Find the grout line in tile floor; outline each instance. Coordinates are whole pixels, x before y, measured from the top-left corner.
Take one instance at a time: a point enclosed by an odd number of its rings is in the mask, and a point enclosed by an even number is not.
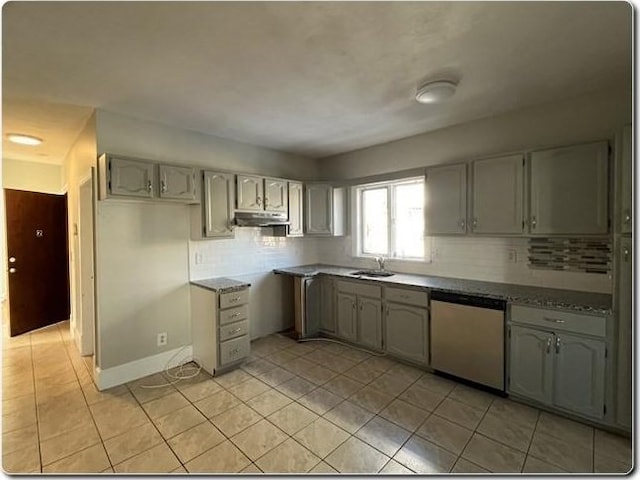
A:
[[[327,383],[341,376],[353,380],[349,375],[344,375],[351,369],[360,367],[368,361],[376,358],[369,356],[354,360],[354,356],[347,356],[349,349],[345,350],[327,345],[308,346],[308,348],[299,348],[301,344],[277,335],[273,335],[254,342],[254,353],[241,370],[248,376],[244,379],[223,385],[217,382],[226,375],[211,378],[206,376],[204,381],[212,381],[221,388],[215,393],[191,401],[182,390],[173,385],[157,397],[144,401],[135,394],[132,382],[126,386],[126,393],[134,399],[136,407],[144,412],[146,421],[151,424],[162,440],[162,442],[124,459],[119,462],[125,462],[139,455],[143,455],[161,444],[169,448],[176,459],[179,467],[188,470],[186,464],[224,443],[228,442],[238,448],[250,463],[245,468],[252,467],[261,470],[258,465],[261,460],[284,442],[292,440],[302,445],[305,451],[315,456],[320,460],[311,468],[306,471],[315,469],[324,463],[333,467],[327,460],[335,452],[354,437],[379,454],[384,455],[381,459],[386,459],[381,467],[376,467],[377,471],[382,470],[394,462],[398,462],[405,468],[411,468],[407,465],[403,464],[397,456],[412,439],[416,438],[442,449],[454,458],[449,470],[454,469],[460,460],[464,458],[465,462],[476,464],[463,457],[466,450],[473,438],[477,435],[511,448],[509,444],[503,440],[481,434],[478,430],[492,409],[496,398],[490,398],[485,407],[485,400],[475,405],[473,397],[465,399],[458,394],[451,396],[456,392],[463,392],[468,388],[452,382],[447,387],[447,392],[432,390],[424,385],[419,385],[422,378],[430,379],[431,373],[405,366],[389,359],[384,359],[390,363],[381,362],[374,368],[375,372],[363,383],[359,377],[359,386],[352,392],[343,391],[338,395],[332,390],[328,390],[337,397],[337,403],[333,404],[325,411],[325,403],[320,409],[323,413],[316,413],[320,410],[311,409],[299,401],[321,388],[325,389]],[[281,429],[269,416],[292,405],[303,406],[314,413],[315,418],[310,422],[292,432],[284,432],[284,440],[271,446],[261,453],[259,457],[250,457],[243,451],[242,447],[234,437],[264,420],[269,424],[281,431]],[[206,419],[184,430],[165,438],[152,417],[143,405],[154,400],[163,398],[175,392],[200,414]],[[436,395],[441,396],[438,401],[428,406],[424,404],[418,407],[415,399],[408,404],[415,408],[420,408],[424,410],[426,415],[416,426],[409,429],[399,424],[396,419],[391,420],[380,415],[387,407],[400,398],[403,394],[416,385]],[[101,446],[108,461],[109,469],[116,469],[107,451],[103,434],[98,427],[98,423],[93,410],[89,405],[88,392],[82,387],[87,381],[86,374],[92,379],[88,365],[77,353],[72,339],[64,336],[64,324],[57,326],[57,340],[52,343],[60,343],[65,350],[66,361],[71,365],[74,373],[75,383],[80,389],[84,405],[88,409],[93,427],[97,431]],[[169,442],[172,438],[205,423],[210,424],[220,433],[222,440],[212,447],[194,456],[183,461],[177,456],[177,451]],[[321,367],[328,370],[327,376],[331,374],[330,378],[324,380],[316,378],[310,382],[314,387],[301,395],[285,393],[276,387],[292,380],[309,380],[289,369],[296,363],[285,365],[281,362],[269,362],[268,357],[282,352],[293,355],[297,359],[312,362],[315,367]],[[343,440],[335,445],[326,453],[320,454],[298,441],[294,435],[321,419],[326,420],[348,435]],[[417,433],[428,420],[435,417],[471,430],[471,434],[458,453],[440,445],[439,441],[426,438],[423,433]],[[370,444],[368,440],[358,437],[358,433],[376,419],[381,419],[394,424],[408,432],[408,436],[402,441],[396,444],[392,439],[392,454],[385,453],[382,449]],[[218,428],[212,419],[231,409],[242,405],[250,409],[259,416],[259,420],[229,435]],[[351,433],[351,429],[346,433],[335,418],[330,419],[325,416],[347,400],[365,410],[371,417]],[[453,402],[458,402],[468,408],[483,409],[482,414],[473,428],[449,414],[446,418],[436,412],[447,399]],[[289,402],[264,416],[248,405],[252,399],[269,391],[274,391],[286,396]],[[195,405],[199,401],[221,392],[225,392],[237,400],[239,404],[228,407],[209,418],[205,412]],[[37,385],[35,363],[35,352],[33,342],[33,337],[29,336],[28,344],[29,348],[29,357],[32,369],[31,378],[34,389],[33,394],[36,411],[36,422],[40,471],[43,469],[42,462],[40,423],[40,415],[38,407]],[[399,367],[400,370],[407,368],[407,375],[405,379],[408,383],[401,382],[404,386],[397,391],[390,393],[388,388],[378,389],[373,384],[386,374]],[[360,400],[354,400],[354,396],[365,389],[370,389],[374,392],[383,393],[390,397],[382,407],[372,406],[364,407]],[[257,380],[267,385],[268,389],[260,393],[251,395],[243,400],[233,394],[232,389],[251,380]],[[276,368],[287,370],[294,376],[290,379],[270,383],[262,382],[259,376]],[[346,369],[341,366],[328,367],[319,352],[331,347],[331,352],[327,352],[333,357],[349,360],[353,363]],[[537,412],[534,425],[527,442],[527,446],[520,470],[524,469],[534,439],[538,428],[541,416],[537,409],[531,409]],[[595,430],[591,429],[591,470],[595,470]],[[76,451],[50,462],[54,463],[80,453]],[[104,401],[110,401],[110,396],[92,403],[92,406]],[[258,361],[268,364],[251,367],[252,363]],[[80,374],[83,367],[85,376]],[[168,414],[180,408],[187,407],[177,407]],[[81,449],[83,451],[96,445]],[[518,455],[523,452],[516,449]],[[540,459],[549,463],[553,461]],[[141,384],[139,379],[135,385]],[[262,367],[268,368],[263,372]]]

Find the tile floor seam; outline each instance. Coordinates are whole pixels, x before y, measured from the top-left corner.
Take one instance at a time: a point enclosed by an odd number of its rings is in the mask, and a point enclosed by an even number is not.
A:
[[[524,467],[528,458],[529,458],[530,454],[531,447],[533,443],[533,440],[535,436],[540,418],[540,413],[538,410],[538,412],[534,426],[528,446],[525,456],[525,461],[521,470],[521,472],[524,472]]]
[[[458,457],[452,466],[450,470],[451,471],[457,462],[462,456],[467,447],[475,435],[477,434],[485,438],[489,438],[477,431],[477,430],[488,413],[495,400],[494,398],[490,403],[480,420],[477,424],[473,430],[472,435],[471,435],[458,455]],[[490,470],[482,466],[480,467]],[[453,388],[450,393],[453,392]],[[456,400],[453,397],[452,400]],[[440,416],[436,414],[438,417]],[[522,471],[522,467],[521,469],[520,471]],[[523,465],[524,467],[524,460]],[[526,455],[525,458],[526,461]],[[475,462],[470,462],[473,463]]]
[[[37,396],[36,386],[35,371],[35,367],[33,351],[32,338],[29,333],[29,351],[31,363],[31,374],[33,386],[33,398],[35,407],[36,415],[36,433],[38,441],[38,456],[40,468],[40,472],[43,473],[43,467],[41,446],[40,425],[40,418],[38,409]]]

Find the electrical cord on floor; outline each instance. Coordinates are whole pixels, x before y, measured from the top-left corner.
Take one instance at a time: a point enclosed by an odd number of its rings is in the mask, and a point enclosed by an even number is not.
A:
[[[167,362],[163,371],[168,378],[173,379],[167,383],[156,385],[141,385],[140,387],[145,389],[160,388],[173,385],[178,383],[181,381],[196,377],[202,369],[197,359],[193,358],[187,361],[184,361],[175,367],[170,367],[172,361],[188,346],[184,346],[173,355]],[[175,372],[169,371],[173,368],[177,368]]]
[[[338,340],[321,337],[311,337],[309,338],[301,338],[296,340],[299,342],[322,341],[327,342],[334,343],[348,347],[352,349],[358,350],[376,356],[382,357],[388,354],[385,352],[378,353],[343,342]]]

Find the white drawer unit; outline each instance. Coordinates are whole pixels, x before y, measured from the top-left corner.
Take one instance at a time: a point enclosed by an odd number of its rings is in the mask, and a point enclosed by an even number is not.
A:
[[[198,285],[191,285],[191,311],[193,350],[194,360],[209,374],[214,375],[218,372],[239,366],[245,358],[249,356],[250,352],[249,287],[244,287],[231,291],[220,293],[213,289]]]
[[[606,335],[606,317],[602,316],[547,309],[518,305],[511,306],[511,322],[556,330],[566,331],[602,337]]]

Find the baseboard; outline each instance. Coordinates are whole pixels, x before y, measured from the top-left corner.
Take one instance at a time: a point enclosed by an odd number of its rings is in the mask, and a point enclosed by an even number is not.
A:
[[[95,378],[98,389],[103,390],[129,382],[164,370],[167,366],[170,368],[177,366],[182,363],[192,360],[193,356],[192,345],[188,345],[165,352],[133,361],[122,365],[105,369],[96,368],[96,373]]]

